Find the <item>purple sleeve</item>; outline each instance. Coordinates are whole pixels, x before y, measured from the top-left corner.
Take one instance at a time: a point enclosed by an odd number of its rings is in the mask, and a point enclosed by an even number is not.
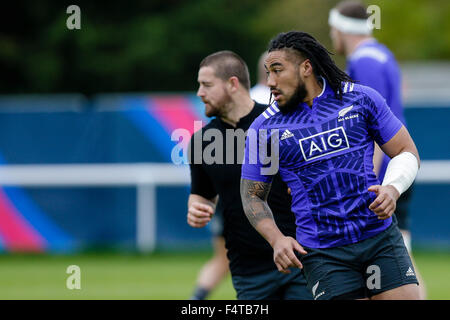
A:
[[[403,125],[399,119],[394,115],[386,103],[385,99],[376,91],[366,86],[364,91],[368,97],[367,109],[368,115],[368,120],[369,132],[374,138],[378,145],[382,145],[389,141],[401,128]]]
[[[356,60],[350,60],[349,65],[349,74],[352,79],[356,81],[356,83],[373,88],[377,91],[384,97],[388,97],[389,90],[388,85],[388,81],[385,79],[383,71],[382,63],[372,58],[368,57],[363,57]]]
[[[265,134],[260,134],[260,129],[258,125],[258,119],[256,119],[247,132],[245,147],[244,161],[242,165],[241,178],[251,180],[271,183],[273,176],[271,175],[264,174],[264,168],[267,167],[267,162],[266,151],[269,150],[270,146],[269,140]]]

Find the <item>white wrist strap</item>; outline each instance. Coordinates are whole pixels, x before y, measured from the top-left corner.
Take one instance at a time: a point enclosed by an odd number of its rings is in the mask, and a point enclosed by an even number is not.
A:
[[[382,186],[391,185],[397,189],[400,194],[404,192],[410,187],[418,173],[418,160],[412,153],[408,152],[404,152],[391,159],[387,167],[384,179],[382,183]]]

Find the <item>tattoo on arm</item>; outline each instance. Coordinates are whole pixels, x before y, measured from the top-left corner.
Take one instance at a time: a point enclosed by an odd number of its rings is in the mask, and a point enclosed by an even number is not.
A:
[[[256,228],[257,224],[263,219],[268,218],[274,220],[272,212],[267,203],[267,197],[269,193],[271,187],[271,183],[262,182],[245,179],[241,179],[241,185],[240,189],[241,195],[244,211],[252,226]]]

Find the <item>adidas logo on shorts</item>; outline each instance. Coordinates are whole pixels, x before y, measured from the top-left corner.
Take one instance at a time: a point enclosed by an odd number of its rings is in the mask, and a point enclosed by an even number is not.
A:
[[[295,136],[287,129],[283,132],[283,133],[280,139],[281,140],[283,140],[287,138]]]
[[[415,275],[411,267],[409,267],[406,273],[406,276],[415,276]]]

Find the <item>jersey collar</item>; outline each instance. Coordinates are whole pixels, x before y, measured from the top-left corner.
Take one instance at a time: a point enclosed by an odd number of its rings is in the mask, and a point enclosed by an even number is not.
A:
[[[334,92],[324,77],[320,76],[321,79],[323,84],[322,92],[316,97],[313,100],[313,105],[319,101],[331,94],[334,94]]]

